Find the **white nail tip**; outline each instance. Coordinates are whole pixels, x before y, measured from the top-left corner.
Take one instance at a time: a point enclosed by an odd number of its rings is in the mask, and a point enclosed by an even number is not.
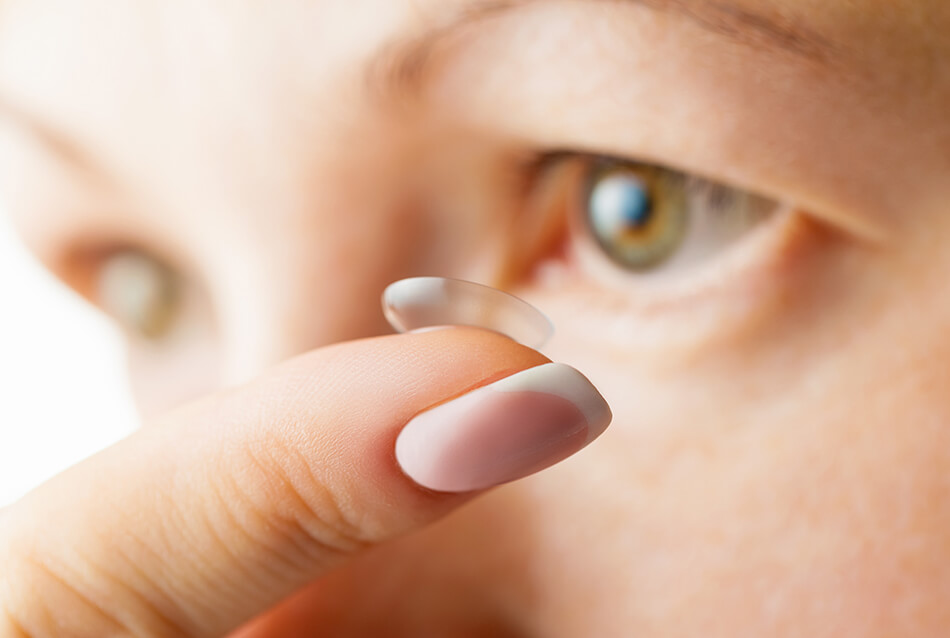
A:
[[[405,427],[396,439],[395,457],[405,473],[418,484],[437,491],[462,492],[483,489],[531,475],[565,459],[584,448],[605,430],[611,419],[611,413],[605,401],[585,377],[571,367],[560,364],[547,364],[523,371],[418,414]]]

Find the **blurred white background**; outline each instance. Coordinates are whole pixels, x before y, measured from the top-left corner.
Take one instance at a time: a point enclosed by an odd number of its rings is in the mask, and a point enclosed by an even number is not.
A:
[[[49,477],[128,434],[138,424],[123,372],[123,354],[118,336],[106,321],[42,269],[18,242],[5,216],[0,210],[0,506],[9,504]]]

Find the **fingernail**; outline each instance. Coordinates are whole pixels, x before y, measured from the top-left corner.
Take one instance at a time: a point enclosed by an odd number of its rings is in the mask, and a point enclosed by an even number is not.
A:
[[[572,367],[563,364],[551,363],[520,372],[421,413],[410,421],[396,439],[396,458],[404,472],[418,484],[437,491],[464,492],[488,488],[536,473],[576,453],[604,432],[612,417],[607,403],[586,377]]]

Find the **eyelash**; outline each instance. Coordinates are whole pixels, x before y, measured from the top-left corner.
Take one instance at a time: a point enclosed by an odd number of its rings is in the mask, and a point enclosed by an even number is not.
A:
[[[645,357],[655,356],[667,364],[692,355],[698,350],[727,342],[774,312],[787,312],[790,291],[814,270],[809,265],[828,249],[838,246],[839,234],[821,218],[776,197],[770,216],[705,263],[665,276],[645,276],[622,269],[597,247],[578,215],[576,204],[584,188],[583,168],[601,162],[663,167],[591,153],[560,151],[542,154],[527,163],[519,215],[525,217],[514,253],[527,252],[509,285],[550,315],[558,326],[558,332],[593,349],[604,348],[608,353],[627,348]],[[688,191],[711,202],[708,217],[728,216],[730,192],[743,190],[705,177],[681,173]],[[545,227],[536,218],[547,216],[549,233],[537,239],[523,229]],[[554,196],[560,205],[549,206],[551,182],[570,182]]]
[[[563,255],[565,249],[581,244],[588,253],[593,248],[601,253],[601,262],[613,262],[614,275],[620,275],[622,279],[648,279],[654,275],[649,267],[645,273],[630,272],[629,264],[619,263],[605,252],[606,247],[594,237],[589,218],[591,202],[583,199],[591,195],[593,186],[605,170],[620,170],[639,175],[646,174],[649,180],[661,180],[666,191],[646,191],[651,201],[671,190],[681,195],[684,211],[679,214],[693,220],[698,216],[708,226],[722,226],[735,237],[719,236],[715,241],[743,244],[746,235],[757,229],[750,227],[767,217],[782,217],[783,212],[788,213],[779,202],[752,192],[700,176],[657,165],[600,154],[561,150],[538,153],[523,163],[522,209],[529,218],[547,215],[561,218],[557,224],[560,245],[556,250]],[[550,238],[535,242],[535,247],[549,245],[542,252],[552,252]],[[718,261],[718,255],[701,255],[704,261]],[[554,197],[557,201],[556,207],[550,204],[552,189],[560,191]],[[728,245],[714,252],[730,253],[734,247]],[[738,219],[741,229],[728,227],[730,222],[735,226]],[[653,216],[655,211],[651,205],[648,215]],[[530,245],[532,238],[524,237]]]

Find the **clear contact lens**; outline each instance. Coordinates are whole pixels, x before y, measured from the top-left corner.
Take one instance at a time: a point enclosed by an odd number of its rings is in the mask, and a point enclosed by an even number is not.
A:
[[[435,326],[471,326],[497,331],[529,347],[537,349],[544,345],[553,334],[553,325],[545,315],[528,303],[512,295],[490,287],[466,281],[436,277],[419,277],[397,281],[386,288],[382,300],[384,313],[391,326],[400,333]]]

